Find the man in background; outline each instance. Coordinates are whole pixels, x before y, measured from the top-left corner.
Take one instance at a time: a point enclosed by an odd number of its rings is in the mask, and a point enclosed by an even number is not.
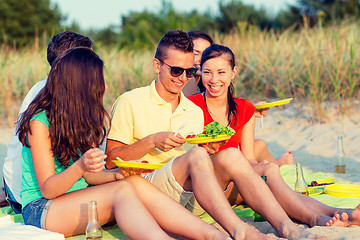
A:
[[[16,131],[17,126],[15,126],[15,130],[10,143],[8,144],[7,155],[5,159],[3,168],[5,197],[8,202],[16,214],[20,214],[22,209],[20,196],[22,179],[22,165],[21,161],[22,145],[19,140]],[[93,44],[92,40],[85,36],[69,31],[64,31],[53,36],[48,45],[47,52],[47,60],[51,67],[58,55],[68,49],[81,46],[84,47],[92,48]],[[33,86],[24,98],[19,111],[18,120],[21,115],[28,107],[32,101],[44,86],[45,86],[46,80],[42,80]]]

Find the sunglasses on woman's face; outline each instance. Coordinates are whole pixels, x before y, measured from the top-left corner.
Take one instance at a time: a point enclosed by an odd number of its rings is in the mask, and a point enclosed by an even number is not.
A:
[[[186,77],[189,78],[193,77],[195,74],[197,70],[197,68],[196,67],[185,69],[184,68],[171,66],[159,59],[158,59],[160,62],[166,65],[170,68],[170,72],[171,76],[176,77],[178,77],[183,74],[184,71],[186,71]]]

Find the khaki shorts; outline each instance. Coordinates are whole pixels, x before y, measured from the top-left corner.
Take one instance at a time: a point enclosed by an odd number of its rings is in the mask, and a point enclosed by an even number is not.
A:
[[[163,167],[150,173],[143,175],[143,177],[153,184],[163,192],[178,202],[195,215],[199,216],[205,212],[205,210],[201,208],[199,204],[196,200],[193,192],[188,191],[184,190],[181,186],[175,179],[172,173],[172,165],[174,158]]]

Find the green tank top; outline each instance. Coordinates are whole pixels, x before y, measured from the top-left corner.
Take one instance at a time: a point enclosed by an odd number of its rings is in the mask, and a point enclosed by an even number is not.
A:
[[[39,188],[34,170],[32,158],[30,148],[23,146],[22,151],[22,180],[21,191],[20,195],[22,200],[22,209],[30,202],[43,197]],[[30,121],[37,120],[41,121],[49,130],[49,122],[46,116],[46,112],[43,111],[35,115],[34,115]],[[88,185],[85,180],[81,177],[66,193],[86,188]],[[67,168],[64,166],[62,166],[55,156],[54,158],[55,166],[55,175],[65,170]],[[74,163],[72,159],[70,159],[69,167]]]

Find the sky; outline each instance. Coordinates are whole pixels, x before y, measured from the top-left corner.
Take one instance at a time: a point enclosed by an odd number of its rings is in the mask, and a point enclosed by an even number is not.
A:
[[[51,0],[52,3],[56,3],[59,6],[61,13],[68,16],[66,24],[75,21],[79,24],[82,29],[87,29],[92,28],[98,29],[106,27],[112,24],[115,25],[120,25],[121,15],[126,15],[131,11],[140,12],[146,9],[152,12],[157,12],[161,7],[161,0]],[[219,0],[171,0],[172,3],[176,11],[182,12],[180,11],[188,12],[194,9],[198,9],[201,12],[210,11],[216,13],[218,10],[218,4]],[[297,0],[242,0],[242,2],[257,7],[264,6],[269,13],[275,13],[286,6],[286,3],[294,4]],[[230,0],[221,0],[225,2]]]

